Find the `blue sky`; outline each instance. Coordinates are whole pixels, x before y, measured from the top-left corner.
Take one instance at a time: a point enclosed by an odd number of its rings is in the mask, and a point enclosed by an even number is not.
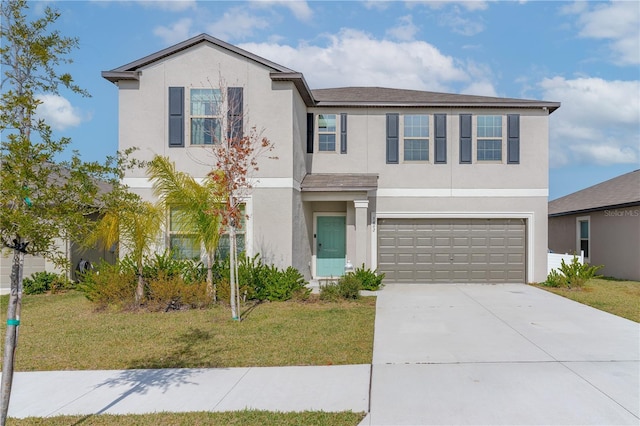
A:
[[[74,63],[65,67],[80,85],[91,93],[90,99],[62,92],[60,97],[48,97],[39,109],[60,136],[69,136],[85,160],[101,160],[117,151],[117,87],[100,77],[101,71],[113,69],[204,32],[304,74],[311,89],[360,85],[559,101],[563,106],[550,117],[550,200],[640,168],[640,2],[482,1],[263,1],[239,2],[175,0],[171,1],[70,1],[29,3],[35,17],[48,4],[62,12],[57,26],[65,35],[79,37],[80,48],[72,53]]]

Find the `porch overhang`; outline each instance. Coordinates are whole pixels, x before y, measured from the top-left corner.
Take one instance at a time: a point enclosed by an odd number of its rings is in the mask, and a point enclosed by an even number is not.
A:
[[[360,199],[366,199],[370,193],[377,190],[378,186],[378,174],[370,174],[336,173],[334,174],[307,174],[300,185],[303,201],[322,201],[326,200],[341,201],[350,201]]]

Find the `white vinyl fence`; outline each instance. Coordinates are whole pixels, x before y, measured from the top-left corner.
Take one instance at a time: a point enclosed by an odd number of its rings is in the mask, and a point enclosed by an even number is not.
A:
[[[553,269],[559,269],[561,265],[561,259],[567,264],[571,263],[574,257],[574,254],[566,254],[548,253],[547,271],[548,275]],[[585,252],[581,251],[580,255],[577,255],[579,263],[584,263],[584,253]]]

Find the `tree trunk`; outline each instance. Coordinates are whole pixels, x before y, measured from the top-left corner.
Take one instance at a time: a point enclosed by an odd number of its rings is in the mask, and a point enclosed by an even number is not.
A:
[[[214,254],[208,251],[207,256],[207,274],[206,278],[207,288],[207,294],[213,302],[216,302],[216,291],[215,287],[213,283],[213,264]]]
[[[230,302],[232,317],[232,319],[237,320],[239,319],[238,312],[239,307],[237,301],[237,289],[236,285],[237,279],[236,275],[237,271],[236,265],[237,261],[236,257],[237,255],[235,248],[235,229],[233,226],[229,226],[230,255]]]
[[[138,265],[138,279],[135,296],[135,301],[136,307],[139,307],[142,302],[144,295],[144,281],[142,273],[142,265]]]
[[[14,367],[15,353],[18,341],[18,328],[20,321],[20,316],[22,293],[22,284],[24,260],[24,252],[19,248],[15,246],[11,277],[11,289],[7,312],[7,322],[4,353],[2,376],[0,387],[1,392],[0,403],[0,426],[5,426],[7,417],[13,377]]]

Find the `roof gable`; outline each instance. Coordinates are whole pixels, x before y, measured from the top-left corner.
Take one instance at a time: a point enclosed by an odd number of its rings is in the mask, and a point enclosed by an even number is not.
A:
[[[142,58],[109,71],[103,71],[102,76],[108,80],[114,82],[128,75],[133,76],[141,68],[158,61],[190,48],[201,43],[209,43],[228,51],[251,60],[268,68],[275,72],[296,74],[296,72],[290,69],[263,58],[247,51],[206,34],[201,34],[192,38]]]
[[[549,202],[548,216],[559,216],[582,212],[599,210],[607,208],[619,207],[636,204],[640,204],[640,169],[639,169],[576,192]]]

